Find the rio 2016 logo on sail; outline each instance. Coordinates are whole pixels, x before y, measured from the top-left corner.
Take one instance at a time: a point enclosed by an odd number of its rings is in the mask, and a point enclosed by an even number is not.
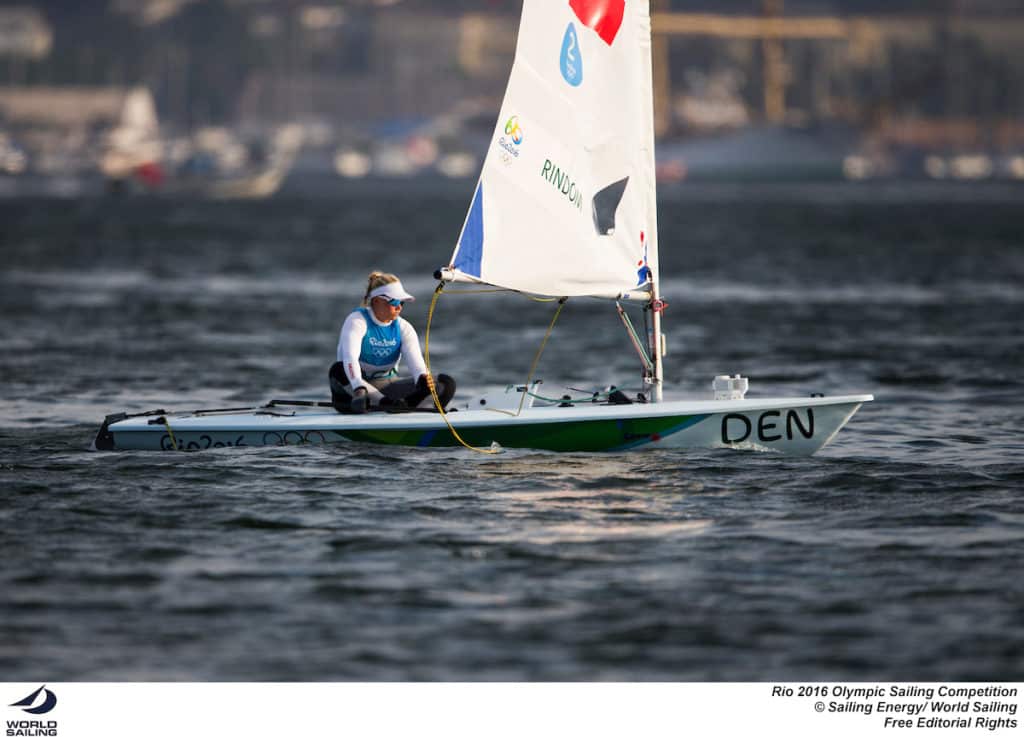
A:
[[[509,163],[520,156],[520,152],[519,148],[524,139],[524,132],[517,115],[513,115],[506,123],[504,130],[505,135],[499,138],[498,145],[503,151],[501,157],[504,163]]]
[[[518,116],[512,116],[507,122],[505,128],[505,134],[511,136],[512,142],[517,146],[521,144],[523,140],[523,131],[519,123]]]

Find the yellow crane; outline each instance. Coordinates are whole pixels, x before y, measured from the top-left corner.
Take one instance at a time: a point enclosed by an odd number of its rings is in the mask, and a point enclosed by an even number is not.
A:
[[[670,12],[668,0],[652,0],[653,55],[654,59],[656,133],[663,134],[669,129],[671,82],[668,48],[670,36],[699,35],[726,38],[743,38],[761,41],[763,50],[764,100],[764,115],[769,122],[778,123],[784,121],[786,109],[785,99],[786,73],[783,41],[787,39],[846,39],[851,33],[850,23],[834,17],[810,17],[784,18],[784,0],[763,0],[762,16],[740,16]]]

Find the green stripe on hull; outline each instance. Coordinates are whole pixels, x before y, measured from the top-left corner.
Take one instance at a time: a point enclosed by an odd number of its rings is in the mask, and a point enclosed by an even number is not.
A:
[[[700,422],[709,415],[677,415],[666,417],[608,420],[594,420],[457,428],[460,436],[469,444],[476,446],[489,446],[493,441],[506,448],[523,448],[567,452],[582,452],[619,450],[651,443]],[[460,445],[448,428],[425,430],[354,430],[336,431],[351,441],[380,444],[427,447],[448,447]]]

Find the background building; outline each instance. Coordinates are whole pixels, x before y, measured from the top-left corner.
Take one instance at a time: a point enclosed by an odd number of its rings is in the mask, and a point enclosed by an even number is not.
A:
[[[161,136],[189,136],[212,126],[242,135],[265,136],[285,125],[300,125],[308,145],[364,150],[396,137],[427,136],[435,147],[460,137],[472,148],[492,125],[514,50],[520,0],[114,0],[99,5],[37,0],[0,11],[0,86],[12,89],[149,90],[159,115]],[[653,0],[657,130],[664,140],[681,143],[773,128],[844,154],[869,157],[873,171],[896,170],[909,158],[920,171],[924,156],[967,153],[1014,157],[1024,149],[1024,4],[1021,0],[716,0]],[[0,112],[0,130],[10,137],[18,126]]]

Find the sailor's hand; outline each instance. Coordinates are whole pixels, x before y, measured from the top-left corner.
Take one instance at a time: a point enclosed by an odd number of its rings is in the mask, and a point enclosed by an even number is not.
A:
[[[353,393],[353,397],[350,405],[352,413],[357,414],[365,414],[369,408],[368,393],[366,387],[358,387]]]

